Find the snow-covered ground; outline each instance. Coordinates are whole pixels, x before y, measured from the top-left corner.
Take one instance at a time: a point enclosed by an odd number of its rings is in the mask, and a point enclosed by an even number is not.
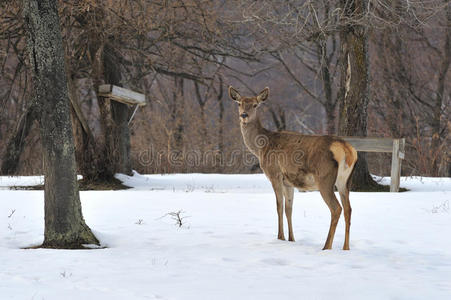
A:
[[[8,190],[8,186],[42,184],[42,177],[0,177],[0,299],[244,299],[451,299],[451,178],[403,178],[400,185],[411,190],[404,193],[350,193],[353,209],[350,252],[341,250],[344,238],[344,223],[342,218],[337,228],[333,251],[321,251],[329,227],[330,215],[318,192],[296,193],[293,218],[296,243],[276,240],[277,222],[274,197],[269,184],[263,175],[214,175],[210,174],[158,175],[136,175],[131,178],[120,174],[119,178],[134,189],[119,191],[90,191],[80,192],[85,219],[106,248],[95,250],[25,250],[21,248],[40,244],[43,239],[43,191]],[[168,213],[182,211],[182,227],[178,227]]]

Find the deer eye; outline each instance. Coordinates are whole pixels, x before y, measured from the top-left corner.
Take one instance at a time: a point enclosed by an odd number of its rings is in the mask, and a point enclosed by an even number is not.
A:
[[[253,107],[256,108],[257,106],[257,104],[253,104]]]

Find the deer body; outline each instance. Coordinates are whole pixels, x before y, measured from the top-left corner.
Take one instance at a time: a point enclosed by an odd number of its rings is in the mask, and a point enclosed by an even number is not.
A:
[[[257,97],[242,97],[233,88],[229,86],[229,94],[231,98],[239,103],[240,122],[241,130],[244,142],[250,151],[258,157],[261,168],[271,183],[275,193],[278,217],[278,238],[284,240],[283,220],[284,200],[289,232],[289,241],[294,241],[294,236],[292,228],[292,211],[294,188],[301,190],[319,190],[322,197],[330,209],[331,215],[331,222],[327,239],[323,249],[331,249],[335,231],[342,209],[334,193],[334,186],[336,186],[343,206],[346,225],[345,232],[345,240],[343,249],[349,250],[349,235],[351,212],[351,208],[349,200],[349,182],[357,157],[357,152],[350,144],[337,137],[329,136],[311,136],[289,131],[275,132],[265,129],[261,124],[257,113],[257,109],[261,102],[265,101],[269,94],[269,88],[264,89]]]

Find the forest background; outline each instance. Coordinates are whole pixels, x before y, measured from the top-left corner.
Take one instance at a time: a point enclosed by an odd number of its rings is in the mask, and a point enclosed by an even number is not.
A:
[[[76,146],[77,163],[82,175],[96,179],[118,172],[129,173],[133,169],[141,173],[246,173],[259,172],[258,162],[247,150],[241,138],[236,104],[228,99],[227,88],[231,84],[244,95],[254,95],[266,86],[270,87],[270,97],[263,109],[262,119],[266,127],[275,130],[292,130],[310,134],[337,134],[343,82],[341,40],[350,23],[364,29],[367,38],[368,76],[367,131],[369,137],[406,137],[406,158],[403,164],[402,175],[451,176],[450,119],[451,6],[449,1],[367,1],[368,8],[365,13],[346,16],[344,6],[355,1],[315,1],[185,0],[163,1],[129,0],[117,1],[79,0],[75,1],[59,1],[60,19],[66,56],[66,66]],[[20,1],[2,1],[0,8],[0,153],[1,174],[42,175],[41,145],[33,98],[25,32]],[[146,94],[147,105],[139,109],[131,123],[126,125],[134,107],[107,102],[96,94],[101,83],[111,83]],[[372,174],[388,175],[390,171],[390,154],[371,154],[367,156],[369,168]]]

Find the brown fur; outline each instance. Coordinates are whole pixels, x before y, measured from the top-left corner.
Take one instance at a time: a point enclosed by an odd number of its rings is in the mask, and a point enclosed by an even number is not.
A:
[[[355,149],[348,143],[344,141],[340,140],[341,141],[336,141],[332,143],[330,149],[332,152],[336,161],[339,162],[344,158],[348,167],[352,167],[351,166],[357,159],[357,153]]]
[[[273,132],[262,127],[257,114],[257,107],[268,98],[269,89],[265,88],[257,97],[241,97],[235,89],[229,86],[229,96],[235,101],[239,103],[239,111],[242,135],[246,145],[252,153],[258,157],[262,170],[271,182],[275,193],[278,217],[278,239],[284,239],[283,222],[283,199],[285,199],[285,213],[287,218],[289,230],[289,240],[294,241],[291,219],[293,198],[293,187],[302,190],[318,190],[331,211],[331,223],[327,239],[323,249],[331,249],[337,223],[342,210],[334,193],[334,185],[338,189],[344,210],[346,225],[344,249],[349,249],[349,235],[351,211],[349,200],[349,180],[357,158],[357,152],[350,144],[335,136],[311,136],[289,131]]]

